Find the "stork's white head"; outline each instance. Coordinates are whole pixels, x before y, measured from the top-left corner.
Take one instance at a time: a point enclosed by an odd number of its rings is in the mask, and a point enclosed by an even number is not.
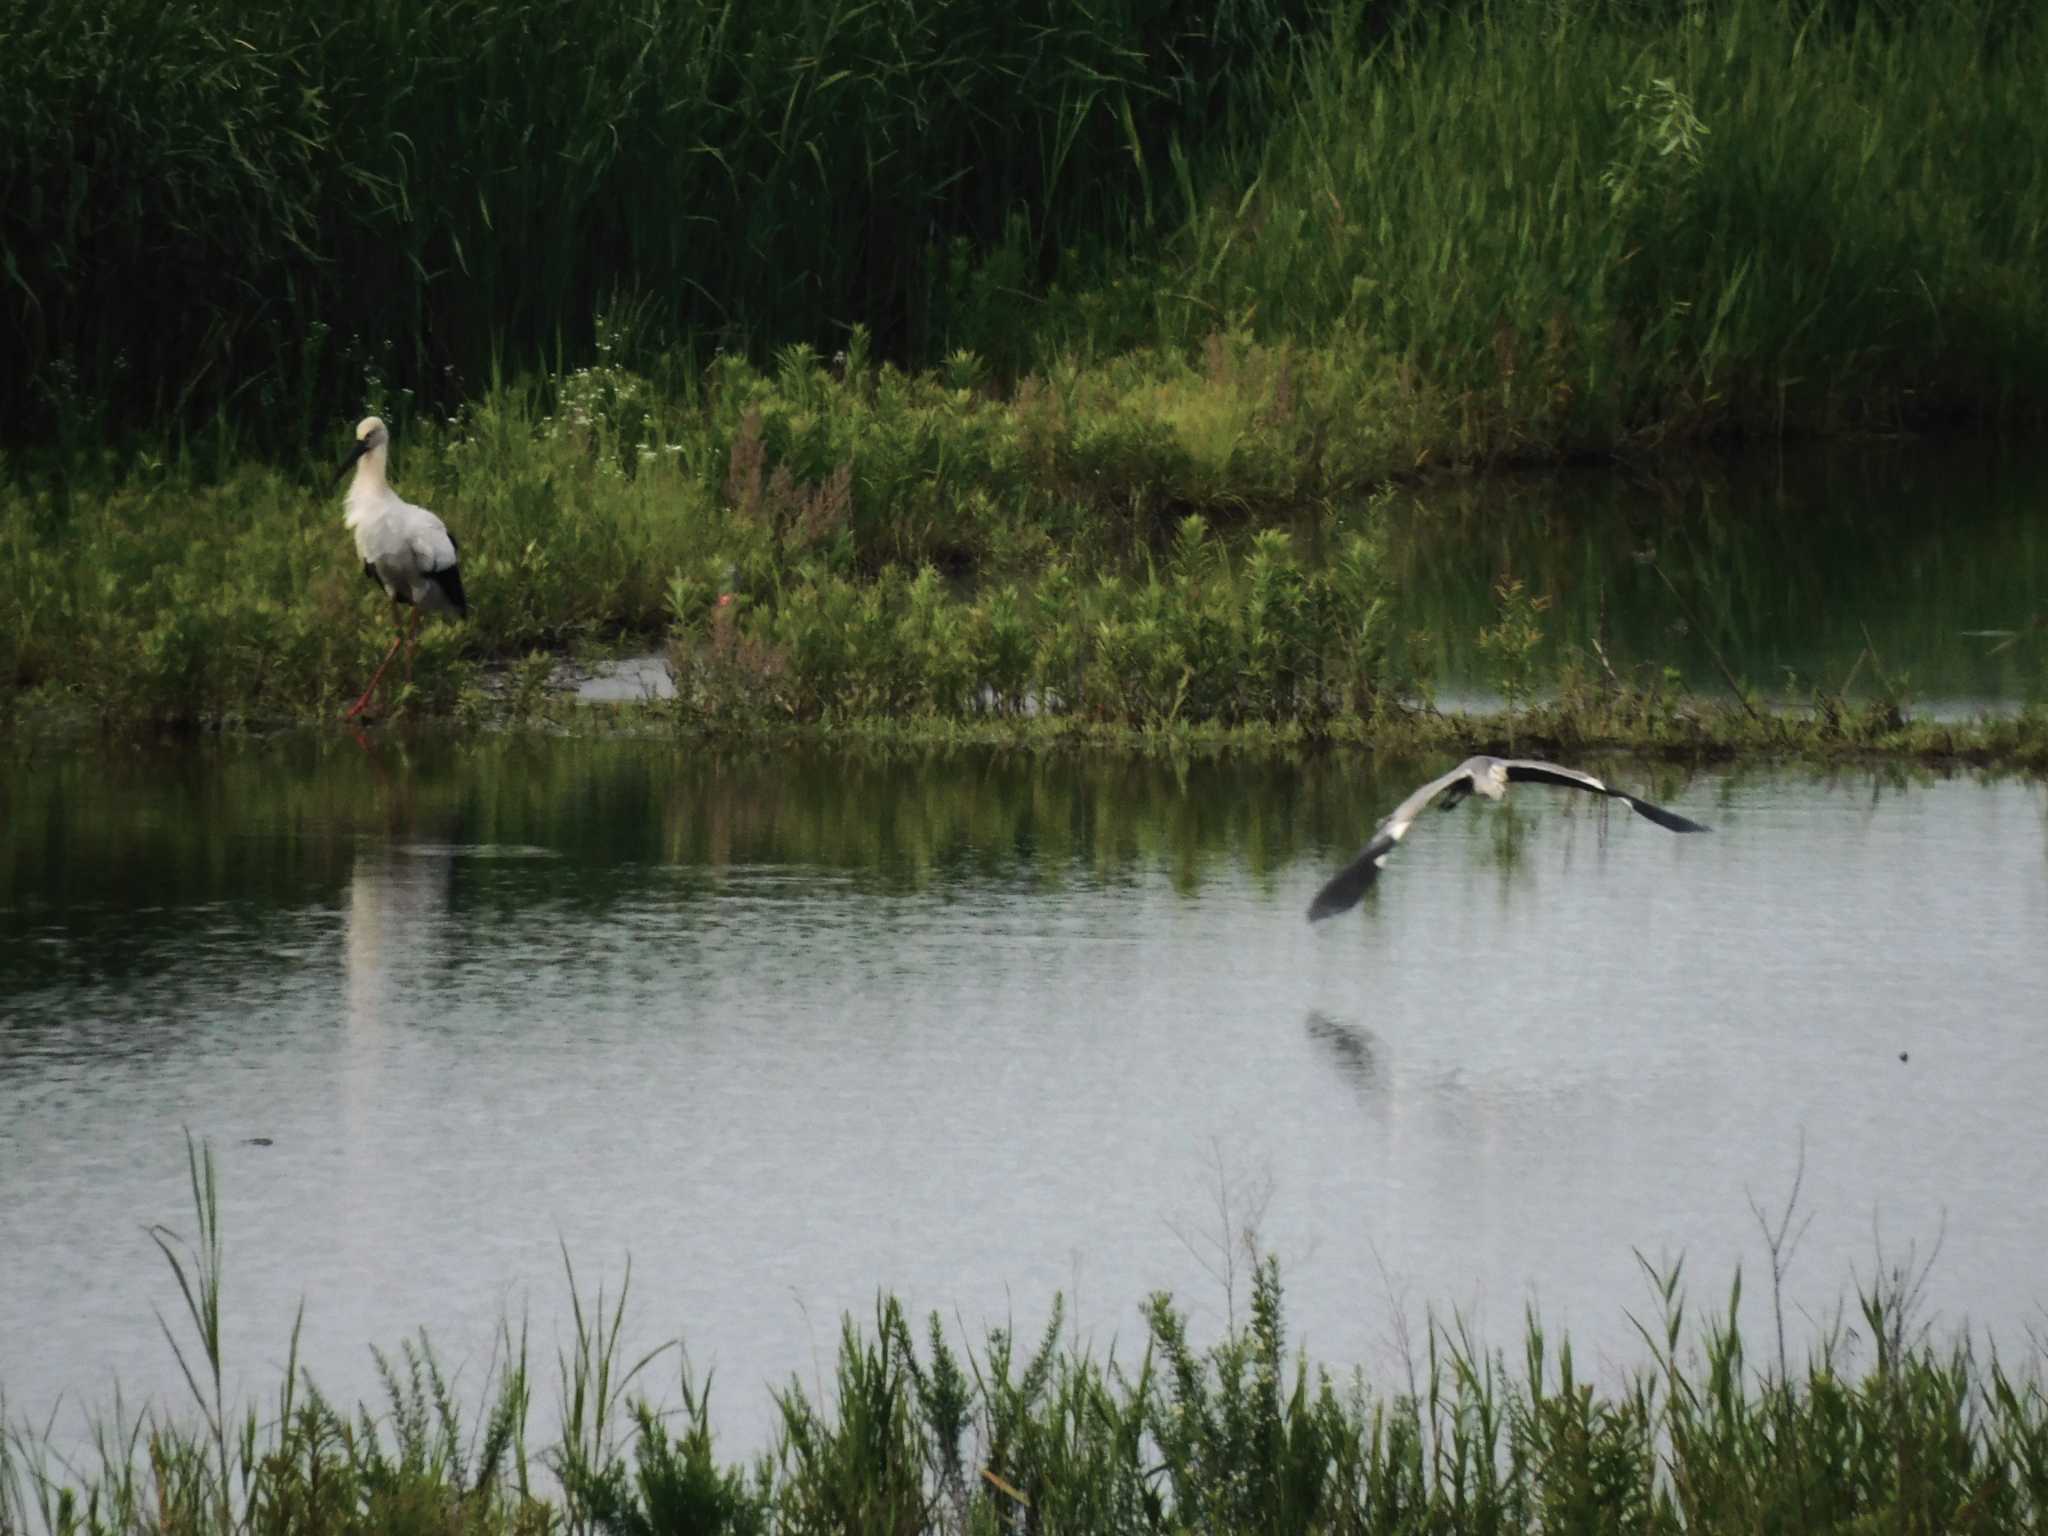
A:
[[[337,483],[352,467],[356,467],[359,481],[365,474],[379,480],[383,478],[389,442],[389,432],[381,418],[373,415],[362,418],[356,429],[356,445],[341,465],[336,477]]]

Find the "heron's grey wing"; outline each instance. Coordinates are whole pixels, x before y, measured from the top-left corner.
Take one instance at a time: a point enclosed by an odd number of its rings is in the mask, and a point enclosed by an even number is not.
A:
[[[1453,786],[1463,781],[1468,793],[1476,768],[1486,760],[1479,758],[1470,758],[1453,769],[1419,787],[1398,805],[1380,824],[1380,828],[1388,832],[1397,841],[1404,835],[1408,828],[1435,799]]]
[[[1310,923],[1354,907],[1375,880],[1387,857],[1432,800],[1456,782],[1469,777],[1469,764],[1462,765],[1415,790],[1383,820],[1365,848],[1318,891],[1308,910]]]
[[[1537,760],[1509,760],[1504,764],[1509,781],[1547,783],[1583,789],[1621,800],[1638,814],[1674,832],[1705,832],[1710,828],[1642,799],[1612,788],[1596,777],[1578,770]]]

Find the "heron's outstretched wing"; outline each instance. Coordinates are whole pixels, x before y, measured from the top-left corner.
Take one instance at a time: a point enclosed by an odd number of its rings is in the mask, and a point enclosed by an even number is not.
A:
[[[1709,827],[1607,785],[1596,777],[1578,770],[1538,760],[1505,760],[1502,766],[1510,782],[1538,782],[1582,789],[1621,800],[1636,813],[1673,832],[1692,833],[1710,831]]]
[[[1364,849],[1318,891],[1308,910],[1308,920],[1314,922],[1355,906],[1375,880],[1388,855],[1431,801],[1455,784],[1469,781],[1472,769],[1471,760],[1415,790],[1384,819]]]

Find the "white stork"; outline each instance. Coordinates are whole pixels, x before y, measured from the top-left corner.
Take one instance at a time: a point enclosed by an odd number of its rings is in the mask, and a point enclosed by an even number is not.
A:
[[[1484,755],[1469,758],[1452,770],[1415,790],[1379,823],[1374,836],[1354,860],[1322,886],[1309,907],[1308,918],[1312,923],[1355,906],[1377,877],[1389,854],[1433,800],[1445,797],[1441,809],[1448,811],[1475,792],[1495,800],[1504,799],[1509,782],[1531,781],[1581,789],[1620,800],[1638,814],[1676,833],[1698,833],[1712,829],[1612,787],[1588,773],[1538,760],[1502,759]]]
[[[467,607],[460,576],[457,545],[440,518],[430,511],[402,500],[390,487],[386,473],[390,432],[380,417],[368,416],[356,426],[356,446],[337,472],[336,481],[353,466],[355,476],[347,494],[345,524],[352,532],[367,578],[379,584],[401,610],[408,605],[414,612],[409,632],[402,613],[398,615],[398,634],[394,644],[345,718],[353,719],[367,709],[386,668],[410,638],[415,645],[406,658],[409,681],[422,613],[435,610],[465,616]]]

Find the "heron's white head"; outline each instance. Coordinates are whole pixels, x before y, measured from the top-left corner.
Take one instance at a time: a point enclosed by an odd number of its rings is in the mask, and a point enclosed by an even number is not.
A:
[[[337,481],[353,467],[357,467],[358,478],[368,474],[379,480],[383,478],[390,433],[381,418],[371,415],[362,419],[355,430],[356,445],[341,465],[336,477]]]

